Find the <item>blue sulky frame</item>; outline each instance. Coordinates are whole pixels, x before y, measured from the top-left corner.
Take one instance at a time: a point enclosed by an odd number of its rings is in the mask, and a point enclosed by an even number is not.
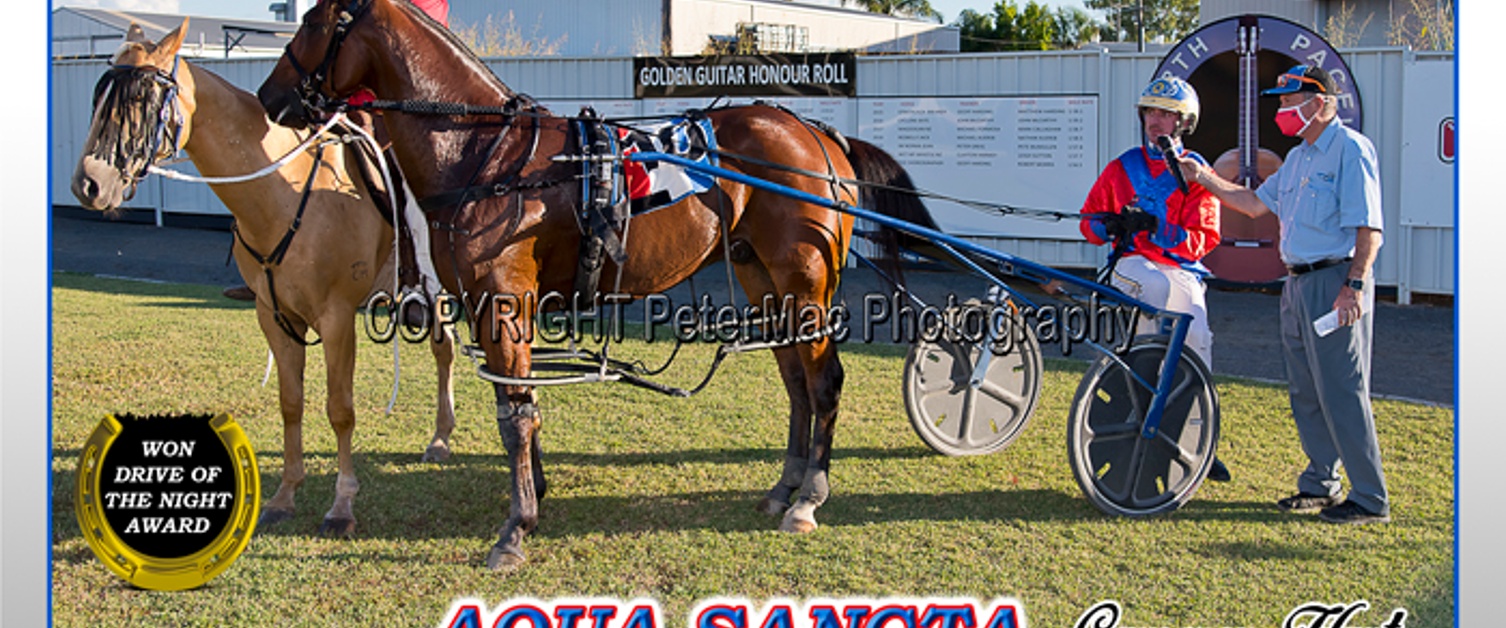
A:
[[[1166,311],[1135,299],[1111,286],[1098,283],[952,236],[942,232],[890,217],[840,201],[826,198],[727,169],[698,162],[667,153],[643,152],[626,156],[629,161],[668,163],[701,173],[733,181],[854,216],[929,241],[975,272],[987,278],[1016,299],[1028,305],[1036,305],[996,275],[981,267],[963,252],[995,262],[1004,273],[1040,283],[1053,279],[1088,292],[1095,293],[1112,305],[1139,307],[1142,312],[1173,322],[1165,358],[1162,362],[1156,385],[1145,382],[1126,365],[1120,364],[1142,385],[1154,392],[1141,429],[1141,438],[1156,439],[1192,318],[1190,314]],[[1111,350],[1090,342],[1091,346],[1112,359],[1119,360]]]

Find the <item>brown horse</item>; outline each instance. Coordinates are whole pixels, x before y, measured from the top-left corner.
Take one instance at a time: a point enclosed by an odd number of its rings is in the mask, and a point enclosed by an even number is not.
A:
[[[487,115],[383,113],[397,159],[429,216],[436,266],[448,290],[461,295],[473,311],[483,311],[486,295],[569,294],[575,283],[582,235],[575,216],[582,197],[578,165],[557,163],[550,158],[573,151],[570,119],[549,116],[498,80],[463,44],[409,3],[397,0],[324,0],[306,14],[302,26],[257,95],[276,122],[303,128],[315,114],[306,103],[344,99],[364,88],[387,101],[463,103],[490,111]],[[815,313],[821,326],[850,243],[852,217],[722,179],[710,191],[633,219],[623,267],[607,261],[602,278],[622,277],[616,291],[642,297],[671,287],[728,250],[739,281],[752,304],[793,295],[797,307]],[[895,161],[871,145],[854,141],[854,155],[845,155],[838,142],[778,108],[752,106],[708,111],[720,149],[748,159],[723,158],[723,165],[755,177],[849,203],[858,202],[858,190],[843,181],[881,167],[902,174]],[[784,515],[780,530],[806,533],[816,528],[815,511],[828,497],[827,477],[843,374],[835,341],[820,339],[773,350],[791,403],[784,473],[758,505],[761,511]],[[545,491],[537,431],[541,420],[531,385],[496,384],[498,427],[511,464],[511,512],[487,561],[491,569],[510,569],[524,562],[521,540],[537,524],[537,501]],[[530,320],[493,314],[474,319],[487,370],[510,379],[531,375]],[[906,219],[930,222],[914,196],[898,194],[879,210]],[[835,181],[803,176],[769,164],[781,164],[836,176]]]
[[[327,414],[338,440],[338,475],[335,500],[320,526],[323,533],[349,534],[355,526],[352,503],[359,486],[350,451],[355,419],[353,403],[357,309],[373,289],[392,284],[374,282],[389,269],[394,231],[378,212],[349,153],[338,147],[308,149],[272,174],[240,183],[211,184],[212,189],[233,214],[238,232],[234,255],[242,277],[256,294],[256,316],[277,364],[280,403],[284,426],[284,465],[281,485],[264,507],[261,524],[275,523],[293,515],[295,494],[305,477],[302,444],[303,386],[306,333],[312,329],[324,345],[328,385]],[[182,25],[154,44],[134,25],[99,86],[88,138],[72,179],[72,191],[86,209],[114,210],[131,191],[150,164],[183,148],[204,176],[231,177],[259,171],[300,145],[307,136],[269,122],[255,97],[212,73],[177,58],[187,19]],[[454,426],[451,374],[453,344],[431,342],[439,373],[435,432],[424,459],[441,459],[448,455],[448,438]],[[284,257],[267,272],[250,249],[266,258],[288,234]],[[311,171],[314,178],[300,226],[292,230]],[[321,166],[313,173],[315,153],[323,151]]]

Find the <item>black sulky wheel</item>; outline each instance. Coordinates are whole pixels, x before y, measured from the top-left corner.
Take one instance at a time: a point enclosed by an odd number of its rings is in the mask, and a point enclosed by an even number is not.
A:
[[[979,334],[965,330],[970,326],[976,331],[977,320],[964,320],[958,313],[969,308],[979,308],[978,302],[971,301],[960,308],[952,308],[946,311],[947,321],[965,331],[960,337],[932,333],[913,344],[904,367],[904,399],[912,428],[927,445],[941,454],[952,456],[989,454],[1004,449],[1021,434],[1037,404],[1042,378],[1042,363],[1039,343],[1032,330],[1025,326],[1015,310],[1008,331],[1011,339],[990,344],[986,337],[972,343],[968,338],[979,338]]]
[[[1146,383],[1155,384],[1170,341],[1165,335],[1138,338],[1119,362],[1103,355],[1092,364],[1082,380],[1069,411],[1067,431],[1069,460],[1074,476],[1092,504],[1106,514],[1139,517],[1173,511],[1190,500],[1206,476],[1214,458],[1219,429],[1219,399],[1206,368],[1188,348],[1182,351],[1157,435],[1151,438],[1142,437],[1142,428],[1154,391],[1125,371],[1125,364]]]

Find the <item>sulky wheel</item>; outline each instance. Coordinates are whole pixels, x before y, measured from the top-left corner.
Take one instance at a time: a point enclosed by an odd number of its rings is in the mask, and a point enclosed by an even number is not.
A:
[[[1182,352],[1157,435],[1151,438],[1142,437],[1143,420],[1155,392],[1126,372],[1125,364],[1145,382],[1155,385],[1170,340],[1166,336],[1140,337],[1122,357],[1123,364],[1103,355],[1088,369],[1073,400],[1068,417],[1068,453],[1073,474],[1092,504],[1107,514],[1138,517],[1173,511],[1191,499],[1206,475],[1214,457],[1219,427],[1219,401],[1207,370],[1189,348]]]
[[[979,338],[977,320],[963,320],[959,312],[984,307],[971,300],[961,307],[946,310],[946,321],[965,332],[959,335],[929,334],[912,345],[904,369],[904,399],[912,427],[922,440],[935,451],[950,456],[989,454],[1004,449],[1022,432],[1037,403],[1042,379],[1042,362],[1038,340],[1011,305],[1010,340],[990,344],[987,338]]]

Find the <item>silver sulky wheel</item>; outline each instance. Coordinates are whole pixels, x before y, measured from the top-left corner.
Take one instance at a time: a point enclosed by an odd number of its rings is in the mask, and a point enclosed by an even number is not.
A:
[[[990,344],[986,337],[975,343],[968,338],[980,338],[976,331],[962,334],[930,333],[912,345],[904,369],[904,399],[912,428],[927,445],[941,454],[952,456],[989,454],[1004,449],[1022,433],[1037,403],[1042,380],[1042,363],[1039,343],[1032,330],[1025,325],[1013,305],[1005,303],[1012,315],[1008,327],[1009,339]],[[946,311],[946,321],[957,329],[976,328],[977,320],[965,320],[961,312],[984,307],[974,300]]]
[[[1155,385],[1169,344],[1167,336],[1139,337],[1118,362],[1106,355],[1096,360],[1085,374],[1069,410],[1067,430],[1069,461],[1076,480],[1093,505],[1109,515],[1140,517],[1173,511],[1191,499],[1212,466],[1219,430],[1219,400],[1207,369],[1189,349],[1183,349],[1158,431],[1151,439],[1142,436],[1143,423],[1154,393],[1147,385]],[[1124,369],[1126,364],[1144,383]]]

